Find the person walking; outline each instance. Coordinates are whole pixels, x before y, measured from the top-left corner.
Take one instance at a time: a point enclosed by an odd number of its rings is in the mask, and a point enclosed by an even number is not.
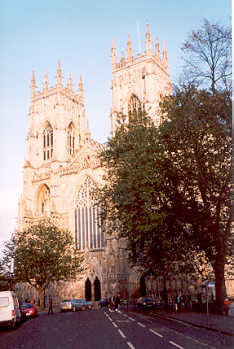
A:
[[[52,298],[53,297],[49,296],[49,302],[48,315],[51,314],[53,314],[53,305]]]
[[[118,294],[115,298],[115,310],[117,311],[119,309],[120,301],[120,295]]]
[[[228,298],[225,298],[224,305],[224,312],[227,317],[228,315],[231,301],[230,303],[230,300]]]

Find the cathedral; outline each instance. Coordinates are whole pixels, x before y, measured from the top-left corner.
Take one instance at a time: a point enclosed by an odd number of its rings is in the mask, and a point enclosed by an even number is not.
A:
[[[65,86],[63,82],[61,65],[59,61],[57,68],[56,81],[55,86],[49,86],[47,73],[44,77],[43,90],[37,91],[34,71],[31,82],[31,102],[29,110],[29,127],[26,141],[27,145],[27,152],[23,170],[23,194],[19,202],[18,223],[18,230],[22,231],[29,223],[35,223],[44,217],[50,217],[58,222],[72,233],[78,250],[85,251],[88,268],[86,273],[82,279],[65,286],[56,291],[60,298],[67,297],[81,297],[93,301],[119,293],[126,298],[145,292],[148,285],[141,273],[130,270],[126,252],[121,241],[105,236],[98,222],[98,209],[92,201],[90,193],[95,186],[102,183],[103,170],[100,166],[96,155],[104,146],[92,139],[86,114],[84,100],[84,94],[82,78],[80,78],[78,89],[75,91],[71,73]],[[125,115],[134,108],[144,105],[146,111],[157,125],[161,122],[158,113],[159,100],[164,96],[171,93],[172,89],[168,71],[168,57],[165,45],[161,53],[159,43],[157,38],[154,47],[149,28],[147,24],[145,36],[145,51],[134,56],[130,35],[127,42],[127,55],[122,52],[119,58],[113,39],[111,55],[112,61],[112,103],[110,115],[111,129],[111,135],[115,134],[117,113],[121,112]]]

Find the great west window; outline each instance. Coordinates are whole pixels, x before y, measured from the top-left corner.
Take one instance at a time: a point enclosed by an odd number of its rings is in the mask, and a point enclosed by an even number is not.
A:
[[[94,204],[91,198],[91,192],[95,186],[94,182],[88,177],[87,177],[82,186],[80,190],[76,201],[75,218],[75,233],[77,248],[82,250],[87,248],[90,249],[100,249],[104,248],[104,235],[103,230],[100,224],[99,215],[100,212],[98,207],[94,205]]]

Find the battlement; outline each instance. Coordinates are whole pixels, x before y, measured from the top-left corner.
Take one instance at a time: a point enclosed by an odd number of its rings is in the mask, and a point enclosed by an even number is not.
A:
[[[113,72],[132,65],[137,64],[150,58],[154,59],[161,68],[167,72],[168,72],[168,55],[165,43],[161,53],[159,41],[156,37],[155,44],[155,50],[152,49],[153,44],[152,42],[148,24],[146,25],[145,44],[145,48],[146,48],[144,53],[138,53],[134,58],[133,54],[132,45],[130,35],[128,36],[127,49],[127,58],[125,58],[124,50],[121,53],[121,58],[118,60],[115,44],[113,38],[112,45],[112,49],[111,53],[112,61],[112,70]]]
[[[67,85],[64,87],[62,80],[62,73],[60,63],[58,61],[58,65],[56,77],[56,84],[49,87],[48,76],[45,72],[43,87],[41,91],[38,91],[36,84],[35,75],[34,71],[32,74],[32,78],[30,86],[31,90],[31,105],[42,99],[44,99],[53,95],[61,95],[68,98],[73,102],[82,106],[84,105],[84,94],[82,77],[80,77],[80,81],[78,87],[77,92],[74,91],[73,86],[73,82],[71,73],[70,73]]]

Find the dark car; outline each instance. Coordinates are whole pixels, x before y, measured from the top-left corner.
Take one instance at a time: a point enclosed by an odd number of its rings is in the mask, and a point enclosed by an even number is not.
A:
[[[146,297],[142,297],[138,298],[137,302],[137,306],[138,308],[147,309],[151,309],[155,307],[155,305],[156,305],[154,300],[150,297],[144,296]]]
[[[98,305],[99,303],[99,305],[102,309],[102,307],[106,307],[110,304],[109,303],[108,299],[104,298],[105,299],[100,299]]]
[[[21,311],[22,316],[23,314],[23,319],[29,318],[33,318],[37,316],[38,316],[38,309],[36,305],[35,304],[27,303],[21,303],[20,305]]]

